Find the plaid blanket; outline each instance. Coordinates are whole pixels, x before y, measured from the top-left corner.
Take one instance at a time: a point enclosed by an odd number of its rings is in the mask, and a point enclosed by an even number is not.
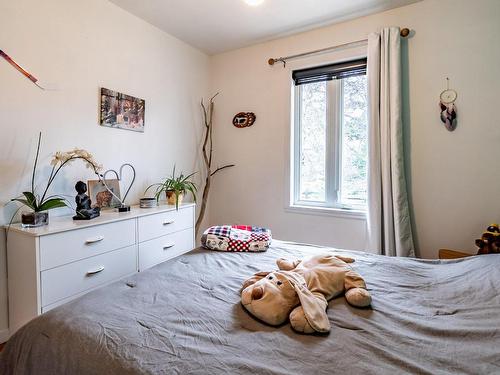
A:
[[[213,226],[207,229],[203,234],[201,240],[202,246],[208,249],[214,250],[234,252],[259,252],[266,251],[270,245],[272,240],[271,231],[268,229],[260,227],[244,225],[223,225],[221,226]]]

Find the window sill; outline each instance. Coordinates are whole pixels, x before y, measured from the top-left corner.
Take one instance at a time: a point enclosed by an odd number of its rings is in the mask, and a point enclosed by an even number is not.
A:
[[[285,208],[286,212],[311,215],[330,216],[350,219],[361,220],[366,221],[366,211],[357,210],[353,209],[346,209],[326,207],[310,206],[291,205]]]

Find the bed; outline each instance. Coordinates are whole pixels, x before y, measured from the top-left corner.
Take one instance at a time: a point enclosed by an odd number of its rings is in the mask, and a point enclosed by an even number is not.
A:
[[[22,328],[10,339],[0,357],[0,374],[319,374],[473,374],[500,373],[500,255],[485,255],[450,261],[403,259],[275,241],[271,247],[266,253],[235,253],[213,252],[199,249],[146,271],[97,290],[34,319]],[[239,303],[239,289],[243,281],[257,271],[275,269],[274,262],[277,257],[301,258],[305,255],[332,252],[355,257],[353,267],[364,276],[373,298],[372,308],[360,309],[350,307],[342,296],[330,301],[328,313],[332,326],[330,334],[309,336],[295,333],[288,324],[277,328],[264,325],[248,315]]]

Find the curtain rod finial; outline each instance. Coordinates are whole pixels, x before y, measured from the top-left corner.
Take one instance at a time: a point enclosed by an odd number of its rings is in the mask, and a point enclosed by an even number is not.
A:
[[[270,58],[268,61],[268,63],[271,67],[272,66],[274,65],[276,60],[274,58]]]
[[[402,30],[401,28],[400,34],[402,37],[406,37],[410,34],[410,30],[407,28],[403,28]]]

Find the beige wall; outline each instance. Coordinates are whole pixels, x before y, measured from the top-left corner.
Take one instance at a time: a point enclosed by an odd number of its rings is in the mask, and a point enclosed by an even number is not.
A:
[[[4,204],[28,187],[38,130],[43,132],[39,183],[47,173],[50,154],[58,150],[67,150],[76,146],[88,149],[106,168],[117,168],[124,162],[131,162],[137,168],[137,181],[130,195],[130,202],[137,202],[145,187],[170,172],[174,164],[186,171],[199,170],[196,153],[202,130],[198,105],[199,99],[208,93],[208,56],[104,0],[32,0],[0,1],[0,47],[40,79],[60,87],[56,92],[42,92],[1,59],[0,64],[0,224],[8,223],[13,208],[2,208]],[[146,99],[146,124],[144,133],[99,127],[98,122],[98,87],[106,87]],[[58,176],[54,192],[74,195],[73,185],[79,179],[87,180],[93,176],[81,164],[75,163]],[[0,253],[0,337],[7,326],[6,305],[5,249],[1,240]]]
[[[218,175],[213,188],[210,217],[211,223],[249,223],[270,226],[276,238],[322,244],[354,249],[363,249],[365,245],[365,225],[363,221],[332,217],[297,214],[285,211],[288,151],[290,68],[344,58],[351,52],[355,55],[360,51],[347,51],[294,62],[287,70],[277,66],[271,68],[266,64],[267,58],[293,54],[365,38],[371,32],[385,26],[396,25],[413,29],[413,37],[403,43],[405,124],[411,198],[414,217],[415,237],[422,257],[435,258],[439,247],[445,247],[473,251],[475,239],[489,222],[500,221],[500,169],[498,165],[500,153],[500,122],[496,116],[500,83],[500,49],[497,44],[500,33],[500,0],[426,0],[409,6],[214,56],[211,60],[212,91],[220,91],[216,113],[216,153],[221,162],[234,162],[238,166]],[[446,77],[450,77],[452,87],[458,91],[458,129],[450,134],[439,120],[438,102]],[[254,111],[258,117],[255,126],[245,129],[236,129],[231,124],[232,116],[239,111]]]

